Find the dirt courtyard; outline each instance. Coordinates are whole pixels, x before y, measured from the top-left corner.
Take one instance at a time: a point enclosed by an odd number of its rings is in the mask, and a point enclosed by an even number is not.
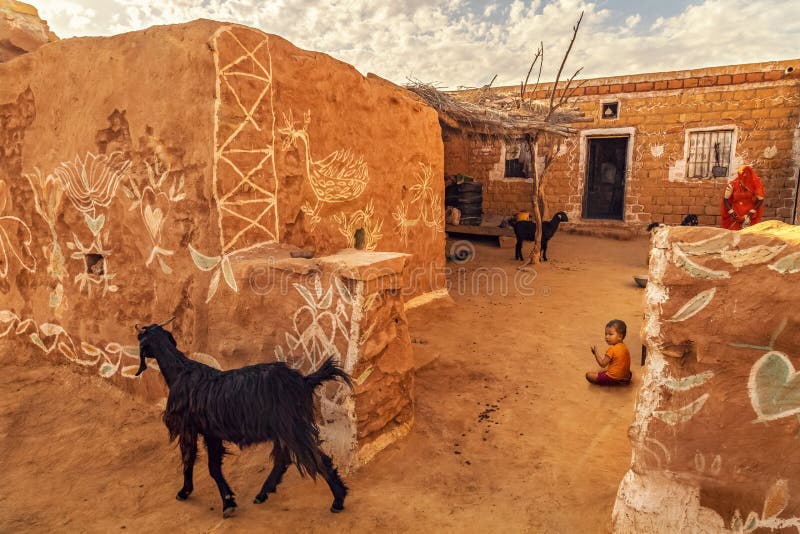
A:
[[[4,367],[0,382],[0,470],[5,475],[0,496],[0,532],[438,532],[609,532],[616,490],[631,461],[627,434],[643,372],[639,364],[642,291],[632,281],[632,275],[646,272],[647,240],[619,241],[561,233],[549,243],[549,260],[521,279],[511,249],[501,249],[488,242],[476,242],[472,261],[447,264],[454,270],[452,299],[408,311],[416,363],[416,421],[410,435],[389,447],[361,470],[344,478],[351,489],[343,514],[329,514],[331,496],[325,483],[302,479],[292,467],[276,493],[260,506],[251,503],[268,472],[268,447],[260,446],[240,452],[236,448],[225,464],[226,477],[238,496],[239,509],[233,518],[222,521],[218,493],[201,456],[196,467],[195,492],[185,503],[173,498],[182,484],[178,451],[168,442],[159,407],[138,401],[96,377],[78,374],[72,367],[33,360],[36,352],[19,353],[19,345],[1,345]],[[604,349],[603,326],[613,317],[627,321],[634,379],[631,388],[603,389],[588,385],[583,372],[596,368],[589,345]],[[526,295],[514,289],[515,275]]]

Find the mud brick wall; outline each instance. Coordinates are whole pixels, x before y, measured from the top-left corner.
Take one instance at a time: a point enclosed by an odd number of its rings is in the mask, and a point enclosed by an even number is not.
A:
[[[627,136],[632,144],[626,174],[623,226],[638,230],[652,221],[678,224],[688,212],[697,214],[701,225],[719,226],[719,206],[724,188],[741,164],[751,164],[763,180],[766,189],[765,218],[791,222],[796,211],[798,176],[800,169],[800,60],[793,60],[589,80],[577,90],[571,103],[586,115],[587,120],[573,125],[579,133],[568,139],[546,175],[547,217],[560,210],[565,211],[573,224],[582,222],[587,160],[587,140],[592,137]],[[448,173],[462,172],[489,181],[484,209],[491,214],[529,208],[530,188],[521,182],[497,188],[489,177],[494,167],[503,164],[502,150],[483,153],[478,150],[483,143],[498,148],[503,141],[478,139],[453,134],[445,137],[445,167]],[[687,131],[708,128],[734,128],[735,146],[727,178],[686,178]],[[607,119],[600,117],[604,102],[618,102],[618,118]],[[530,98],[544,99],[551,85],[546,84]],[[510,94],[518,88],[500,88]],[[502,177],[503,170],[501,165],[497,177]]]
[[[429,293],[444,262],[443,181],[442,143],[437,114],[405,90],[322,54],[301,50],[279,37],[242,26],[205,20],[156,28],[105,38],[80,38],[54,42],[0,65],[0,338],[16,341],[32,363],[42,357],[103,377],[123,389],[152,400],[164,397],[163,379],[154,371],[135,378],[138,349],[133,325],[176,319],[172,325],[179,347],[192,357],[222,369],[281,359],[309,373],[332,354],[352,373],[361,373],[360,346],[374,342],[363,321],[384,307],[382,299],[367,314],[361,269],[383,269],[397,279],[406,267],[425,274],[384,302],[393,324],[404,324],[401,300]],[[389,326],[384,317],[374,328],[384,347],[367,360],[393,382],[373,401],[368,380],[355,396],[338,388],[322,400],[342,465],[358,465],[358,394],[370,405],[361,438],[374,443],[411,421],[412,391],[408,362],[407,329]],[[301,248],[315,253],[302,272],[280,277],[281,264]],[[357,274],[334,274],[339,266]],[[391,403],[386,395],[403,395]]]
[[[531,179],[519,178],[505,178],[505,143],[501,138],[479,135],[467,135],[443,126],[445,175],[465,174],[472,177],[483,184],[483,207],[484,215],[511,215],[520,211],[531,211],[533,184]]]
[[[646,371],[636,404],[635,419],[629,431],[633,449],[632,464],[619,489],[613,515],[615,532],[745,532],[795,529],[800,523],[800,461],[791,453],[797,446],[800,406],[800,314],[797,303],[800,280],[800,228],[771,220],[739,232],[708,228],[662,227],[653,236],[643,332],[647,350]]]

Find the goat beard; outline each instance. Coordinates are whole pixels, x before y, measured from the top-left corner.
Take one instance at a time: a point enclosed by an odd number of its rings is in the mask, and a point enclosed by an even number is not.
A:
[[[147,367],[146,361],[145,357],[140,355],[140,364],[139,368],[135,374],[135,376],[138,376],[142,374]]]

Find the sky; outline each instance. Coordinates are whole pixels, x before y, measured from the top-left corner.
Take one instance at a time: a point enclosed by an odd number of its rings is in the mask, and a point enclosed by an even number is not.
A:
[[[412,79],[450,89],[485,85],[496,75],[495,86],[518,85],[525,77],[539,42],[544,42],[543,82],[553,80],[572,36],[572,27],[584,11],[583,21],[564,70],[567,77],[582,67],[578,79],[666,71],[786,59],[800,58],[800,0],[498,0],[492,1],[464,0],[74,0],[26,0],[34,4],[59,38],[123,33],[155,25],[179,23],[201,18],[236,22],[282,36],[301,48],[323,52],[355,66],[363,74],[371,72],[402,85]]]

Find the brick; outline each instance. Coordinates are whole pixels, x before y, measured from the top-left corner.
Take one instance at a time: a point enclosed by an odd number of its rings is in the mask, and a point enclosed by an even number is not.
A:
[[[610,87],[610,92],[613,93],[617,93],[622,91],[622,84],[612,84]]]
[[[721,75],[717,76],[716,84],[719,85],[727,85],[732,83],[732,76],[730,75]]]
[[[607,85],[601,85],[603,86],[599,86],[599,94],[608,94],[610,91],[610,87]]]
[[[654,83],[652,82],[640,82],[635,84],[636,91],[652,91],[654,87]]]
[[[587,96],[590,95],[594,95],[598,94],[598,86],[587,86],[589,87],[585,87],[585,93]]]
[[[746,81],[750,83],[764,81],[764,73],[762,72],[758,72],[754,73],[750,73],[746,74]]]
[[[710,86],[715,85],[716,81],[716,76],[705,76],[701,78],[700,77],[699,84],[701,87],[706,87]]]
[[[777,97],[779,94],[779,89],[772,87],[765,88],[756,89],[754,97],[758,98],[768,98]]]
[[[699,83],[699,79],[697,78],[688,78],[684,80],[684,87],[687,88],[697,87]]]
[[[668,88],[671,89],[675,89],[682,88],[683,86],[683,80],[677,79],[679,80],[669,80],[668,83]]]
[[[622,89],[623,92],[634,92],[636,89],[636,84],[634,83],[625,83],[627,84],[623,84]]]
[[[746,80],[746,76],[743,74],[734,74],[732,77],[732,82],[733,84],[737,84],[744,83]]]
[[[668,88],[668,82],[665,80],[660,80],[662,81],[658,81],[654,82],[654,90],[664,90]]]
[[[781,79],[783,76],[783,71],[775,70],[776,71],[771,71],[764,73],[764,80],[767,81],[773,81]]]

